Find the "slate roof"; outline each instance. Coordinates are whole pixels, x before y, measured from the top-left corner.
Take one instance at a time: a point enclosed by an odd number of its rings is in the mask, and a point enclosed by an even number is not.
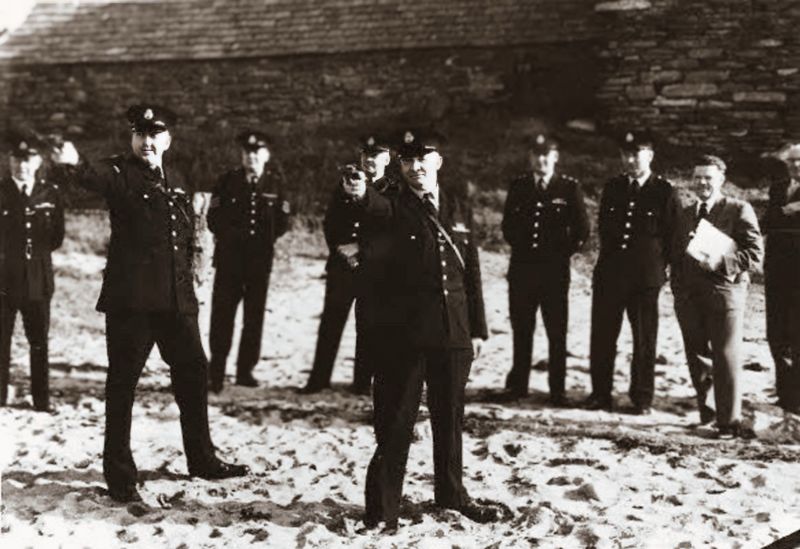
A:
[[[86,0],[72,3],[38,2],[25,22],[0,43],[0,61],[29,64],[56,64],[237,58],[427,48],[504,46],[591,38],[594,32],[589,23],[595,2],[584,0],[166,0],[113,1]]]

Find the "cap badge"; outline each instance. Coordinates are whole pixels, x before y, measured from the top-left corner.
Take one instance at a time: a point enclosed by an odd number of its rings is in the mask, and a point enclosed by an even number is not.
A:
[[[154,115],[152,110],[149,108],[145,110],[143,114],[143,118],[147,120],[151,120],[152,119]]]
[[[539,145],[543,145],[545,142],[545,138],[543,135],[539,134],[536,139],[536,143]]]
[[[412,132],[408,131],[406,131],[404,135],[404,143],[410,143],[414,141],[414,136]]]
[[[632,143],[634,141],[634,137],[632,133],[628,132],[625,137],[625,141],[628,143]]]
[[[249,137],[248,142],[251,145],[255,145],[257,141],[257,139],[255,135],[251,134]]]
[[[25,141],[21,141],[19,145],[19,149],[22,150],[26,150],[28,149],[28,145]]]
[[[370,136],[367,140],[367,145],[369,146],[373,146],[375,145],[375,141],[374,137]]]

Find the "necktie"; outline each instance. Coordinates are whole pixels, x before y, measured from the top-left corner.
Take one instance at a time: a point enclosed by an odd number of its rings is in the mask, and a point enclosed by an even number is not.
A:
[[[21,188],[21,193],[24,197],[28,197],[28,186],[27,184],[23,184]]]
[[[537,176],[537,186],[540,191],[545,192],[547,189],[548,184],[543,177]]]
[[[163,177],[162,171],[160,167],[155,167],[151,169],[152,174],[155,179],[158,180],[162,179]]]
[[[259,178],[258,177],[256,174],[250,174],[248,177],[249,184],[250,183],[253,187],[257,183]]]
[[[703,219],[707,219],[708,215],[708,209],[707,202],[703,201],[700,204],[700,205],[697,218],[698,222]]]
[[[426,212],[434,216],[434,217],[438,217],[438,211],[434,202],[433,193],[428,192],[423,195],[423,204],[425,208]]]
[[[638,182],[635,178],[631,178],[629,182],[629,194],[634,195],[636,195],[639,189],[639,184]]]
[[[800,188],[800,182],[796,181],[797,180],[792,179],[789,184],[787,188],[787,201],[792,202],[795,195]]]

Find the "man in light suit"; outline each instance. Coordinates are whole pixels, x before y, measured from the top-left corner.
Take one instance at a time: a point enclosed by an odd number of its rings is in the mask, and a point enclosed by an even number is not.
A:
[[[678,207],[671,244],[671,284],[675,299],[675,312],[681,328],[691,378],[696,391],[701,423],[710,423],[716,418],[719,437],[755,437],[752,427],[741,420],[741,388],[739,382],[741,370],[740,344],[742,340],[743,320],[750,271],[760,263],[763,255],[763,244],[756,216],[749,203],[724,196],[720,190],[725,181],[726,165],[719,157],[707,155],[701,157],[694,168],[693,187],[696,198]],[[732,239],[733,243],[727,250],[698,247],[700,252],[694,252],[696,241],[689,247],[703,220]],[[708,394],[713,385],[715,402],[710,402]]]

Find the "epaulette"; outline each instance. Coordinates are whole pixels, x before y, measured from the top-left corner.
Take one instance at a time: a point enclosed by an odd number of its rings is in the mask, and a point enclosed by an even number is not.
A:
[[[560,174],[560,177],[565,180],[570,182],[579,183],[578,179],[575,178],[571,176],[563,174]]]
[[[123,155],[114,155],[103,160],[103,162],[109,165],[115,172],[115,173],[120,174],[122,170],[121,167],[123,159]]]

